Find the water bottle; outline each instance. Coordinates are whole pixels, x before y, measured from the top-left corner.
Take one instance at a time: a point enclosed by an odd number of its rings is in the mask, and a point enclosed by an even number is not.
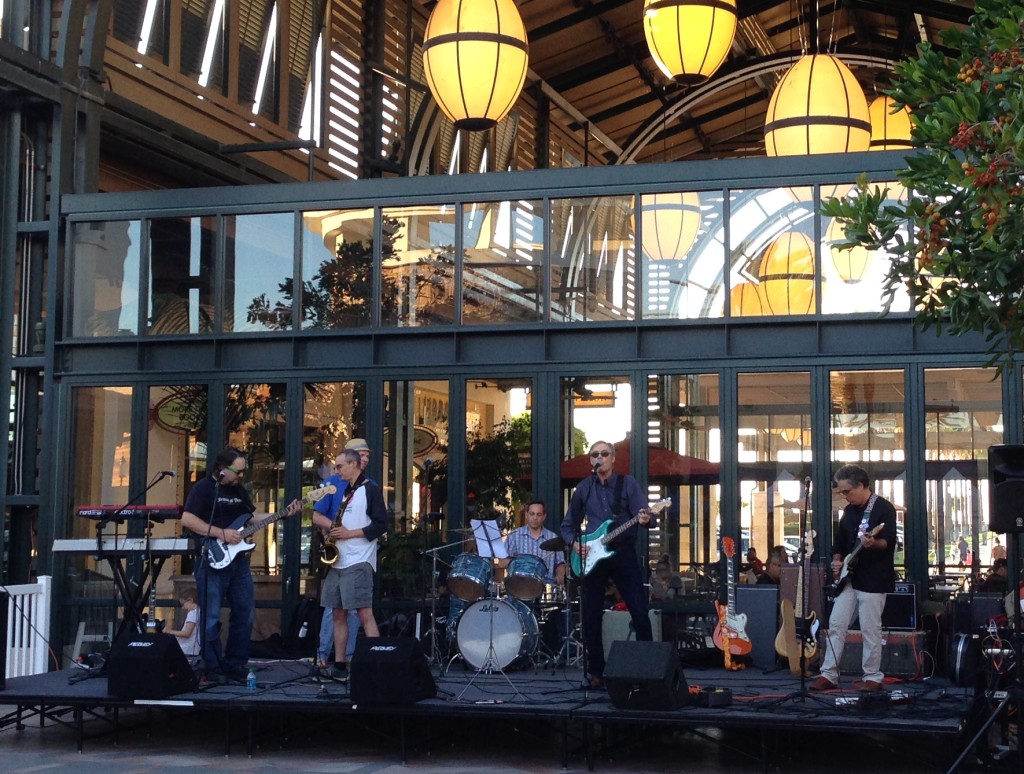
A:
[[[300,630],[298,634],[298,639],[305,639],[308,633],[308,622],[303,621]]]
[[[256,674],[253,668],[250,668],[247,675],[246,686],[247,690],[252,691],[256,690],[257,686],[257,681]]]

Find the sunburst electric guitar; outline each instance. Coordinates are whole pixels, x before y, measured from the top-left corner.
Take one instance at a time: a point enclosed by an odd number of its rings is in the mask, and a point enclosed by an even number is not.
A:
[[[247,539],[252,535],[286,516],[285,512],[281,511],[251,522],[252,514],[244,514],[227,527],[241,532],[243,540],[237,544],[230,544],[222,539],[207,539],[204,543],[209,566],[214,569],[224,569],[239,555],[252,550],[257,544]],[[310,503],[315,502],[336,491],[336,487],[330,484],[311,491],[301,501],[303,507]]]
[[[585,548],[585,558],[581,558],[580,553],[572,552],[570,558],[570,566],[576,577],[581,577],[590,573],[599,562],[615,553],[613,549],[609,548],[608,543],[639,522],[640,514],[635,516],[614,529],[610,530],[613,520],[607,520],[591,533],[581,536],[580,541],[581,547]],[[671,498],[665,498],[646,508],[648,514],[656,515],[666,508],[671,502]]]
[[[835,583],[835,592],[836,597],[844,588],[849,579],[850,572],[855,568],[857,561],[857,556],[863,546],[863,542],[858,540],[852,551],[845,557],[838,577]],[[867,534],[875,538],[882,530],[885,525],[884,521],[870,530]]]
[[[713,636],[714,645],[727,653],[727,662],[731,664],[731,656],[750,654],[752,644],[745,630],[746,614],[737,614],[735,608],[735,580],[733,570],[733,559],[735,552],[735,545],[732,538],[722,537],[722,550],[727,559],[727,604],[723,606],[719,601],[715,603],[719,618]]]

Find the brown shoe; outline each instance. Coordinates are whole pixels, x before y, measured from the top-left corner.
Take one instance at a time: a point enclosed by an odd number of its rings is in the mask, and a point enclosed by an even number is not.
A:
[[[866,680],[862,681],[855,681],[854,685],[860,692],[873,693],[880,691],[882,689],[882,685],[879,681]]]
[[[838,685],[834,683],[824,676],[821,675],[809,685],[809,689],[813,691],[819,691],[834,690],[838,688]]]
[[[589,675],[589,686],[591,690],[606,690],[606,686],[604,681],[602,677],[594,675]]]

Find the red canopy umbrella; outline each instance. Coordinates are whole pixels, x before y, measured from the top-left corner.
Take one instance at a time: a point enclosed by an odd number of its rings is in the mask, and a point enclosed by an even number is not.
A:
[[[719,475],[719,465],[687,455],[683,455],[654,445],[648,445],[648,481],[653,484],[688,484],[693,485],[718,483]],[[583,454],[561,462],[561,477],[564,484],[577,482],[591,475],[593,470],[593,463],[588,454]],[[614,444],[615,454],[615,470],[620,473],[627,473],[630,468],[630,441],[625,439]]]

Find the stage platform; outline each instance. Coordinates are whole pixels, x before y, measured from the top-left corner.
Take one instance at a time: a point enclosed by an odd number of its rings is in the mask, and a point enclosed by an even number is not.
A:
[[[241,685],[208,686],[155,701],[108,696],[106,676],[90,676],[78,669],[7,680],[0,703],[13,709],[0,719],[0,726],[19,726],[32,721],[73,727],[79,750],[152,717],[152,712],[204,714],[223,728],[224,753],[256,751],[255,741],[275,734],[285,738],[297,727],[325,721],[328,729],[342,715],[352,720],[388,716],[394,722],[373,724],[390,730],[396,755],[405,763],[411,750],[430,750],[435,731],[446,721],[481,719],[500,727],[508,722],[537,721],[556,731],[562,743],[552,763],[567,768],[571,760],[583,759],[591,770],[610,745],[643,744],[642,735],[672,729],[704,733],[709,729],[740,729],[747,755],[759,760],[763,771],[778,764],[778,738],[787,731],[895,735],[905,736],[917,755],[930,755],[937,769],[954,761],[963,742],[962,733],[974,691],[954,687],[941,678],[886,683],[884,692],[865,702],[849,681],[838,691],[802,694],[800,681],[787,671],[684,669],[691,696],[712,694],[720,701],[731,694],[728,706],[633,710],[613,707],[609,693],[582,689],[583,671],[574,667],[517,670],[490,674],[470,670],[457,663],[444,674],[439,666],[430,667],[437,686],[437,696],[404,705],[351,702],[348,685],[315,676],[308,661],[255,662],[258,687],[252,691]]]

